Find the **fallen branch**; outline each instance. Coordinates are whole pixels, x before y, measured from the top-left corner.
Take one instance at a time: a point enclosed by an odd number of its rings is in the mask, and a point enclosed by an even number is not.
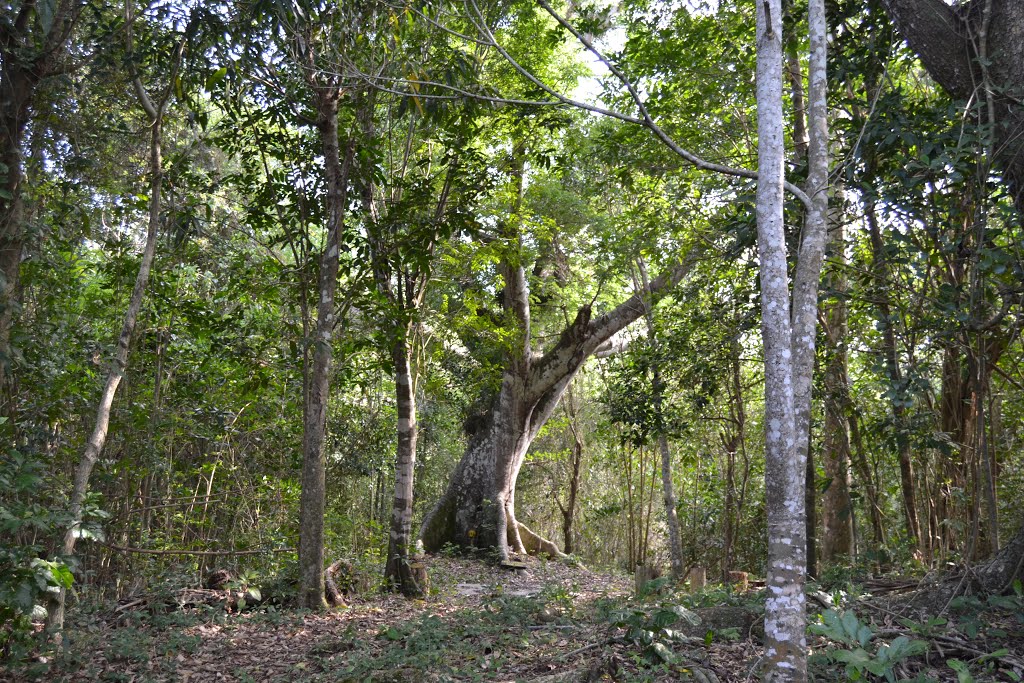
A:
[[[296,550],[289,548],[242,550],[205,551],[199,550],[182,550],[172,549],[168,550],[148,549],[117,545],[101,541],[96,541],[101,545],[112,550],[129,553],[159,555],[219,556],[251,555],[269,553],[292,553]]]
[[[574,656],[605,645],[613,643],[620,639],[613,637],[598,642],[592,643],[563,654],[553,658],[553,661],[564,661]]]
[[[579,628],[577,625],[565,625],[545,624],[540,625],[532,625],[527,627],[527,630],[532,631],[537,631],[550,629],[563,630],[573,630]]]

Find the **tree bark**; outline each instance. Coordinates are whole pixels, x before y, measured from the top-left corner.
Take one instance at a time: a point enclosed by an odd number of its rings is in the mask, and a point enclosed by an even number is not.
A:
[[[781,0],[769,0],[757,7],[757,62],[758,170],[756,206],[761,292],[761,324],[765,369],[766,502],[768,526],[768,565],[765,634],[766,681],[803,681],[806,677],[804,586],[806,567],[804,492],[804,460],[798,457],[797,434],[794,411],[793,339],[783,214],[784,157],[782,92],[783,76]]]
[[[410,362],[409,336],[410,330],[408,324],[396,340],[393,355],[396,385],[397,431],[396,479],[385,577],[407,597],[421,597],[426,587],[420,585],[410,565],[413,541],[411,529],[413,510],[413,488],[416,457],[416,445],[418,433],[413,375]]]
[[[810,0],[807,11],[810,45],[808,103],[809,116],[808,175],[805,194],[809,197],[790,301],[783,217],[784,158],[782,97],[783,67],[780,0],[768,0],[757,9],[758,178],[757,189],[758,250],[760,262],[762,334],[765,362],[766,488],[769,562],[765,624],[766,638],[766,681],[805,681],[807,676],[806,623],[804,586],[807,568],[806,543],[805,475],[810,434],[811,384],[814,365],[820,272],[825,245],[828,204],[828,132],[826,102],[826,18],[823,0]]]
[[[823,528],[822,562],[834,562],[853,554],[853,509],[850,496],[851,478],[851,460],[849,431],[849,385],[846,346],[848,332],[846,299],[847,293],[845,243],[845,229],[840,220],[832,225],[832,254],[833,264],[830,274],[830,289],[836,299],[827,307],[824,315],[828,345],[826,352],[824,384],[824,429],[823,462],[827,483],[823,498],[822,512]]]
[[[563,517],[563,534],[564,552],[571,555],[574,550],[573,527],[580,486],[580,479],[584,448],[584,442],[574,395],[571,385],[567,388],[568,400],[563,404],[568,420],[569,427],[573,437],[573,444],[571,452],[570,466],[569,489],[567,502],[563,505],[560,500],[556,499]]]
[[[805,477],[804,494],[806,553],[806,575],[812,579],[818,577],[818,544],[817,523],[818,519],[817,504],[817,474],[814,450],[809,442],[807,448],[807,455],[805,459]],[[809,431],[809,440],[811,435]]]
[[[414,483],[418,430],[415,397],[415,378],[411,364],[412,344],[417,327],[416,319],[426,294],[431,269],[430,260],[440,236],[439,228],[427,239],[416,245],[427,258],[423,261],[408,258],[409,244],[400,245],[393,230],[384,231],[374,199],[374,183],[368,179],[363,185],[362,202],[369,221],[367,226],[375,282],[378,294],[388,303],[389,335],[393,339],[392,356],[396,389],[397,431],[395,490],[392,508],[388,553],[384,576],[388,584],[408,597],[421,597],[428,588],[424,581],[421,563],[413,561],[414,549],[412,530]],[[443,222],[451,195],[457,162],[451,158],[432,216],[435,226]],[[359,118],[364,140],[371,140],[375,133],[371,109],[367,108]],[[414,123],[408,126],[405,140],[403,166],[408,167],[413,142],[417,129]],[[391,200],[397,200],[401,192],[400,188],[391,191]],[[399,216],[401,222],[408,216]]]
[[[447,543],[462,547],[496,548],[503,562],[508,560],[510,548],[520,553],[525,550],[519,537],[514,510],[515,487],[518,474],[529,446],[556,406],[568,384],[586,360],[616,333],[645,314],[644,295],[637,293],[604,315],[592,319],[589,305],[580,309],[574,322],[563,331],[558,341],[546,353],[535,357],[524,343],[524,349],[507,363],[499,392],[483,424],[471,438],[465,453],[451,476],[447,489],[423,523],[421,536],[426,551],[435,552]],[[670,269],[651,282],[651,294],[655,301],[682,279],[689,271],[690,259]],[[506,297],[513,297],[523,314],[528,312],[528,295],[525,278],[513,271],[506,279]]]
[[[302,606],[317,610],[326,608],[324,566],[325,459],[324,448],[332,351],[332,338],[335,325],[335,303],[339,270],[340,235],[344,226],[350,170],[355,151],[355,139],[348,139],[343,159],[339,143],[338,113],[341,93],[337,87],[326,86],[316,89],[317,124],[321,137],[326,188],[327,234],[320,260],[318,287],[319,297],[308,394],[304,409],[303,464],[301,477],[299,554],[299,601]]]

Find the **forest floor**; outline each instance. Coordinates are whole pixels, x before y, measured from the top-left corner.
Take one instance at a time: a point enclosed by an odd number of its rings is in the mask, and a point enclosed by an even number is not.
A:
[[[435,557],[430,558],[431,593],[424,601],[377,593],[351,596],[347,606],[319,614],[265,605],[239,611],[218,603],[171,610],[165,602],[138,598],[75,615],[68,628],[66,651],[0,673],[0,680],[23,681],[224,682],[305,681],[526,681],[530,682],[691,680],[729,683],[759,680],[763,597],[715,588],[693,596],[655,591],[641,599],[633,596],[632,578],[531,558],[523,570],[513,571],[470,559]],[[1024,606],[1020,597],[993,603],[980,601],[958,617],[915,621],[898,617],[888,595],[854,611],[827,613],[814,639],[816,680],[1011,681],[1024,677]]]

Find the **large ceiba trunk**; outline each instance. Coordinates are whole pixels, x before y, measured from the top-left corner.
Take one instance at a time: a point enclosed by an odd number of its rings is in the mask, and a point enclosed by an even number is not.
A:
[[[1002,172],[1009,191],[1019,212],[1024,213],[1024,107],[1019,96],[1024,90],[1024,15],[1019,0],[973,0],[952,7],[942,0],[883,0],[884,6],[899,31],[935,81],[957,99],[967,100],[974,98],[992,109],[982,113],[985,121],[994,120],[996,126],[993,150],[995,162]]]
[[[554,409],[569,383],[586,360],[617,332],[642,316],[645,309],[644,294],[638,293],[605,314],[592,319],[589,305],[580,309],[574,322],[564,330],[558,342],[544,354],[535,356],[525,341],[522,351],[509,359],[498,394],[482,427],[478,428],[450,479],[448,488],[424,522],[421,535],[425,550],[433,553],[449,543],[462,547],[495,548],[503,561],[507,561],[511,550],[524,554],[538,540],[527,532],[528,542],[524,545],[524,529],[515,518],[515,487],[519,472],[531,443]],[[506,298],[511,297],[519,321],[528,320],[529,294],[522,266],[506,268]],[[683,278],[690,268],[688,260],[675,266],[650,283],[651,296],[655,301]],[[554,549],[547,543],[545,553]]]

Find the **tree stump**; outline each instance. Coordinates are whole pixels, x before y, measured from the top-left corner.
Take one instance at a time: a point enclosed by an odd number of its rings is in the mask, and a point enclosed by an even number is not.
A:
[[[635,594],[639,596],[644,594],[648,591],[647,584],[661,577],[662,573],[660,568],[656,566],[651,566],[637,563],[634,574],[635,590]]]
[[[747,572],[739,571],[729,571],[727,576],[728,582],[736,592],[747,592],[749,589],[749,576]]]
[[[689,591],[692,593],[702,590],[706,587],[707,582],[706,573],[706,568],[698,566],[690,569],[687,575],[687,581],[689,585]]]

